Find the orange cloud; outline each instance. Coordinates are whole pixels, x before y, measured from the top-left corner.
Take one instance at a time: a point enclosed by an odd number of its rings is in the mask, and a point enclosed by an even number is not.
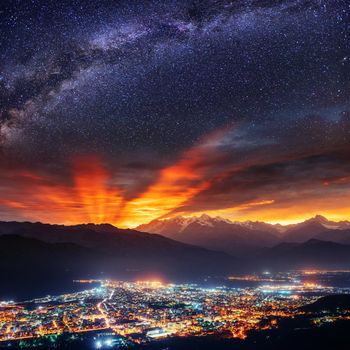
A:
[[[265,157],[248,158],[236,163],[227,161],[233,151],[225,152],[225,139],[232,130],[222,129],[209,135],[181,154],[174,163],[165,167],[155,174],[154,182],[133,198],[127,197],[124,181],[124,188],[116,178],[116,174],[107,169],[101,159],[96,156],[79,157],[72,162],[68,173],[72,175],[64,180],[33,171],[8,170],[0,173],[0,213],[3,219],[26,220],[72,224],[87,222],[109,222],[121,227],[133,227],[160,217],[164,218],[180,214],[191,215],[205,212],[211,215],[219,215],[238,220],[259,220],[271,222],[290,222],[299,221],[316,214],[321,214],[334,219],[347,219],[350,215],[350,201],[349,176],[345,175],[337,176],[321,177],[322,171],[310,171],[306,161],[296,168],[293,157],[282,159],[278,157],[270,163],[264,163]],[[260,160],[260,167],[256,166]],[[125,172],[121,178],[125,179]]]
[[[167,214],[177,208],[198,193],[208,187],[209,183],[206,179],[213,170],[212,166],[207,162],[208,158],[213,159],[217,156],[217,144],[225,131],[222,130],[211,134],[196,145],[183,153],[174,164],[161,169],[153,184],[136,198],[127,200],[123,196],[123,191],[116,185],[112,186],[113,176],[103,165],[100,159],[95,156],[88,156],[76,159],[72,164],[72,178],[70,184],[62,184],[58,181],[29,171],[16,174],[17,182],[21,184],[19,188],[7,188],[7,196],[0,201],[0,206],[16,210],[16,215],[26,219],[70,224],[85,222],[109,222],[124,227],[134,226]]]
[[[85,211],[85,216],[91,222],[99,223],[104,222],[115,222],[119,214],[123,204],[123,199],[119,189],[114,188],[108,183],[111,179],[110,175],[100,162],[98,158],[94,157],[92,158],[86,157],[77,160],[74,164],[74,188],[78,202],[83,210]]]
[[[123,202],[120,193],[109,185],[110,176],[101,163],[96,157],[88,157],[75,160],[72,165],[73,171],[73,179],[71,185],[65,185],[56,180],[30,172],[22,172],[16,175],[18,187],[7,189],[6,194],[8,198],[4,198],[0,199],[0,205],[4,207],[15,209],[17,216],[30,220],[38,220],[47,222],[66,223],[71,224],[85,222],[113,222],[117,216]]]
[[[133,227],[159,217],[165,217],[198,193],[207,188],[211,184],[207,180],[212,173],[213,169],[208,159],[214,159],[220,155],[217,151],[217,145],[226,130],[221,130],[211,134],[195,146],[183,153],[176,163],[165,168],[161,171],[155,183],[148,188],[146,192],[141,195],[137,198],[128,202],[126,206],[121,219],[118,225],[129,227]]]

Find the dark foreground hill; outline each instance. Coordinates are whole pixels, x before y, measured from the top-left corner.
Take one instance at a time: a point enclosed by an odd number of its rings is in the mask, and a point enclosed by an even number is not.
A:
[[[87,278],[119,278],[162,277],[173,281],[186,280],[195,281],[209,275],[222,276],[234,273],[247,273],[268,269],[274,271],[309,268],[350,268],[350,246],[316,240],[311,240],[305,243],[282,243],[272,248],[268,248],[253,257],[239,260],[225,253],[214,251],[175,241],[157,234],[152,234],[131,230],[123,230],[110,225],[96,225],[92,224],[69,226],[36,223],[0,222],[0,273],[2,280],[0,287],[0,296],[15,297],[21,290],[21,295],[33,293],[40,295],[47,292],[62,292],[67,290],[66,285],[74,279]]]
[[[130,277],[160,277],[165,276],[170,279],[191,279],[210,274],[218,274],[222,275],[236,270],[237,266],[236,259],[226,254],[197,247],[174,241],[158,235],[144,233],[132,230],[121,230],[109,225],[84,225],[74,226],[46,225],[38,223],[0,223],[0,273],[2,280],[0,287],[0,295],[12,296],[21,289],[30,291],[44,289],[48,286],[62,284],[73,279],[81,278]]]
[[[301,310],[303,311],[317,313],[330,312],[334,312],[338,311],[342,312],[350,309],[350,294],[337,294],[335,295],[330,295],[323,297],[319,299],[315,302],[302,307]]]
[[[210,263],[206,265],[214,267],[219,266],[223,263],[231,263],[235,260],[230,255],[182,243],[162,236],[157,234],[152,234],[126,229],[120,229],[108,224],[94,225],[96,224],[77,225],[73,226],[55,225],[36,223],[0,222],[0,235],[14,235],[23,237],[36,239],[48,243],[71,243],[83,247],[91,249],[95,252],[113,256],[117,258],[126,258],[136,262],[145,259],[154,260],[159,264],[158,258],[165,259],[179,258],[177,254],[181,254],[189,265],[197,266],[197,262],[202,264],[209,259]],[[176,260],[179,264],[183,263],[180,259]],[[186,260],[192,256],[191,260]]]
[[[350,268],[350,246],[336,243],[323,241],[313,239],[303,243],[282,243],[272,248],[264,250],[264,251],[247,262],[255,266],[259,266],[263,269],[269,269],[279,271],[293,269],[318,268],[327,269],[339,269]]]

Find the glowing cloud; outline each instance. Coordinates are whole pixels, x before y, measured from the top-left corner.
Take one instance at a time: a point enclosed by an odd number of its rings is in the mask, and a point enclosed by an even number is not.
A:
[[[217,151],[217,147],[221,139],[228,130],[221,130],[211,134],[196,145],[182,154],[176,163],[165,168],[161,171],[155,183],[148,188],[148,190],[139,197],[127,203],[121,221],[118,223],[122,226],[133,227],[159,217],[164,217],[183,204],[198,193],[209,187],[208,177],[213,173],[212,165],[207,159],[213,160],[220,156]]]
[[[88,155],[76,158],[71,162],[66,175],[62,176],[27,170],[6,169],[0,176],[0,181],[3,185],[0,200],[0,213],[3,218],[9,220],[37,220],[53,223],[75,224],[85,222],[103,223],[108,222],[121,227],[134,227],[157,218],[171,217],[179,214],[189,216],[204,213],[223,216],[235,220],[256,220],[287,223],[299,221],[316,214],[320,214],[339,220],[348,218],[350,211],[349,203],[350,195],[346,173],[346,169],[337,170],[337,162],[333,168],[334,176],[321,177],[323,162],[319,165],[320,171],[314,171],[314,164],[308,164],[310,155],[276,157],[268,162],[258,152],[256,157],[236,162],[231,160],[236,148],[231,144],[233,129],[221,129],[208,135],[190,148],[181,153],[173,163],[153,172],[154,180],[131,197],[128,193],[125,178],[129,173],[118,174],[115,168],[105,166],[102,158],[96,155]],[[340,193],[343,200],[339,200]]]

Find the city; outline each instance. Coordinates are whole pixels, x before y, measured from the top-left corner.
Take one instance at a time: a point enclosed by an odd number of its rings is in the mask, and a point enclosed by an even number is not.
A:
[[[319,280],[325,277],[330,281],[335,277],[350,277],[350,271],[314,271],[306,270],[272,274],[265,272],[260,275],[244,276],[230,276],[223,285],[214,287],[200,286],[196,284],[170,284],[156,280],[131,282],[108,280],[80,280],[74,282],[87,285],[84,291],[56,296],[49,296],[21,302],[5,301],[0,302],[0,347],[17,347],[54,346],[60,337],[70,336],[72,340],[88,340],[91,348],[131,347],[140,344],[147,344],[169,337],[183,337],[215,335],[225,338],[246,339],[250,331],[258,331],[279,328],[279,319],[290,318],[304,314],[303,306],[310,304],[327,295],[350,294],[350,288],[319,284]],[[350,320],[350,310],[332,315],[326,314],[312,319],[313,323],[319,325],[340,320]],[[255,287],[236,287],[228,286],[232,281],[259,282]]]
[[[0,0],[0,350],[86,350],[99,349],[152,350],[349,350],[350,324],[350,0]]]

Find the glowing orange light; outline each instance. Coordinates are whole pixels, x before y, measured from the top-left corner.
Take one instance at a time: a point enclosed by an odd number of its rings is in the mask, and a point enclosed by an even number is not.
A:
[[[179,214],[189,216],[205,213],[214,216],[218,215],[234,220],[257,220],[272,223],[290,224],[300,222],[317,214],[323,215],[334,221],[349,219],[350,213],[350,188],[342,188],[342,200],[339,200],[339,192],[316,198],[299,195],[292,198],[272,191],[265,196],[257,196],[229,207],[230,203],[218,204],[214,203],[210,210],[198,210],[198,196],[213,186],[213,180],[227,179],[237,170],[229,161],[226,165],[224,152],[220,147],[229,130],[224,129],[210,134],[195,145],[181,153],[175,162],[163,168],[155,175],[154,182],[142,192],[133,198],[126,197],[123,187],[115,181],[117,169],[110,170],[105,167],[102,159],[94,155],[88,155],[74,159],[68,170],[72,175],[63,179],[52,175],[48,176],[38,172],[25,170],[14,170],[5,178],[9,185],[1,188],[0,205],[0,212],[5,219],[7,213],[12,213],[14,219],[20,218],[26,220],[70,224],[89,222],[99,223],[108,222],[121,227],[134,227],[157,218],[169,218]],[[343,186],[350,182],[350,177],[344,177],[334,180],[325,180],[326,188],[321,181],[320,185],[326,192],[333,186]],[[282,202],[287,197],[289,202]],[[242,165],[238,164],[238,172]]]

